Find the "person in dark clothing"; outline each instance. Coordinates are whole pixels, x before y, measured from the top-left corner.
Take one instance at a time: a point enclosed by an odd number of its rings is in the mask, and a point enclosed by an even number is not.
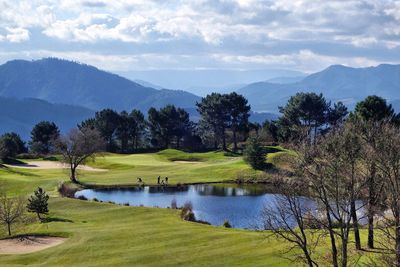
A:
[[[165,181],[167,185],[168,183],[168,177],[165,177]]]
[[[142,183],[142,180],[139,176],[137,179],[139,183]]]
[[[157,184],[160,184],[160,176],[158,176],[157,180]]]

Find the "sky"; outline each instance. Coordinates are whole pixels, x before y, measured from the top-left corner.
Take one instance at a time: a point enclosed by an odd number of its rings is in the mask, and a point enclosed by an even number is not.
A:
[[[374,66],[383,63],[400,63],[400,0],[347,0],[339,1],[317,0],[215,0],[170,1],[164,0],[59,0],[0,0],[0,64],[12,59],[38,59],[44,57],[59,57],[94,65],[103,69],[116,72],[166,69],[181,70],[208,70],[219,69],[242,70],[275,69],[289,69],[308,73],[318,71],[332,64],[341,64],[354,67]]]

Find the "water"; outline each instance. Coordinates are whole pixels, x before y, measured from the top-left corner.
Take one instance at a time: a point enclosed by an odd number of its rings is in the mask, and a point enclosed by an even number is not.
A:
[[[87,189],[76,192],[75,197],[83,196],[90,200],[94,198],[106,202],[110,201],[119,204],[124,204],[128,203],[132,206],[158,207],[163,208],[171,207],[171,201],[176,200],[177,206],[181,207],[189,200],[192,204],[196,219],[206,221],[214,225],[222,225],[225,220],[228,220],[231,225],[236,228],[259,229],[263,228],[262,212],[266,204],[275,205],[277,198],[281,195],[274,193],[274,188],[259,186],[217,185],[203,184],[201,185],[193,185],[181,187],[152,187],[121,189],[103,189],[99,190]],[[314,201],[304,198],[304,200],[315,206]]]

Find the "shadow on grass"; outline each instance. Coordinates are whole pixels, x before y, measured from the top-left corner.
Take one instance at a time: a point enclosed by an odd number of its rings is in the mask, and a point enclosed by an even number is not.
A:
[[[73,223],[73,221],[68,219],[55,217],[47,217],[42,219],[42,223],[58,222],[64,222]]]
[[[0,164],[0,169],[5,171],[11,174],[17,174],[23,176],[25,176],[38,177],[39,175],[29,172],[22,170],[16,170],[16,168],[11,168],[7,166],[3,165]]]

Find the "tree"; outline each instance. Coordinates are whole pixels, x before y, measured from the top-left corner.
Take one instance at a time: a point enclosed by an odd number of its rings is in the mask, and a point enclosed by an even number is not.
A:
[[[325,99],[322,94],[308,93],[297,93],[296,95],[291,97],[285,107],[280,107],[279,109],[282,114],[281,121],[286,122],[281,124],[282,127],[286,124],[292,125],[298,127],[305,127],[309,132],[309,136],[315,138],[318,132],[319,127],[327,123],[327,117],[329,109],[330,104]],[[296,128],[291,127],[289,131],[296,131]],[[292,136],[295,133],[291,133]]]
[[[394,256],[393,258],[389,257],[387,262],[389,266],[400,266],[400,132],[398,127],[390,124],[386,124],[381,127],[381,130],[377,140],[377,147],[380,148],[376,150],[376,166],[383,179],[384,191],[386,198],[384,203],[390,210],[392,217],[387,217],[385,216],[380,229],[383,233],[384,242],[382,242],[382,246],[388,249]]]
[[[130,137],[132,140],[134,149],[137,149],[141,141],[141,140],[146,128],[146,124],[144,116],[142,112],[138,110],[134,109],[129,115],[129,117],[131,117],[134,122],[134,123],[130,129]]]
[[[253,169],[260,170],[264,169],[266,165],[265,161],[266,159],[266,154],[262,146],[257,137],[250,137],[247,141],[245,150],[244,151],[244,159]]]
[[[26,152],[26,149],[25,144],[22,140],[18,134],[11,132],[13,133],[6,133],[1,136],[0,137],[0,159],[4,159],[14,157],[18,154]]]
[[[237,149],[237,132],[244,129],[247,129],[249,125],[248,119],[250,115],[250,107],[246,98],[234,92],[226,96],[229,107],[230,108],[229,113],[230,118],[229,127],[232,131],[233,135],[234,149],[235,152]]]
[[[354,205],[358,199],[361,199],[365,184],[361,172],[362,168],[358,165],[357,161],[360,145],[355,134],[353,129],[343,127],[334,130],[323,136],[318,137],[314,145],[310,146],[309,142],[304,142],[298,149],[297,163],[293,167],[297,176],[304,179],[303,183],[309,185],[309,189],[312,194],[316,198],[318,205],[317,211],[320,211],[313,217],[323,229],[326,230],[329,236],[331,245],[331,253],[333,266],[347,266],[348,260],[348,248],[350,231],[359,221],[354,218],[354,214],[364,206],[360,205]]]
[[[151,134],[153,138],[158,144],[162,143],[165,148],[169,147],[173,138],[176,137],[176,145],[179,149],[180,141],[185,134],[192,132],[192,124],[189,119],[189,114],[184,110],[176,107],[172,105],[168,105],[158,110],[154,108],[150,108],[148,112],[148,121]]]
[[[42,221],[41,214],[47,214],[48,212],[48,201],[49,197],[46,193],[42,188],[38,187],[38,189],[34,191],[34,195],[33,196],[32,194],[28,200],[27,208],[28,212],[36,213],[39,220]]]
[[[201,116],[200,124],[202,124],[204,128],[207,128],[212,131],[214,140],[214,148],[217,149],[218,147],[218,138],[221,137],[222,139],[222,148],[227,151],[226,140],[226,130],[229,126],[230,115],[229,112],[229,105],[227,99],[224,95],[217,93],[213,93],[203,98],[200,103],[196,103],[197,109]]]
[[[280,194],[276,196],[276,201],[267,203],[262,213],[262,217],[264,222],[264,229],[269,231],[278,238],[281,238],[293,245],[288,249],[292,252],[295,247],[302,251],[301,255],[296,255],[294,261],[296,262],[300,261],[306,263],[309,267],[318,266],[318,265],[313,258],[313,254],[319,240],[318,230],[310,229],[312,223],[312,219],[311,215],[315,209],[315,205],[311,201],[304,197],[300,197],[300,195],[304,194],[304,185],[293,183],[289,183],[285,181],[281,181],[277,187],[280,193]]]
[[[120,140],[120,144],[121,152],[127,152],[128,150],[128,144],[130,137],[131,128],[135,127],[134,124],[135,123],[126,111],[122,111],[119,115],[119,121],[118,126],[116,130],[116,135],[119,140]]]
[[[335,126],[339,124],[343,123],[344,120],[348,113],[348,109],[347,108],[343,103],[339,101],[340,102],[335,103],[333,108],[329,108],[328,113],[328,121],[330,125]]]
[[[104,109],[95,113],[95,124],[96,128],[100,133],[102,137],[106,140],[107,144],[107,151],[113,151],[114,149],[113,142],[115,133],[119,125],[120,121],[120,117],[118,113],[113,110],[109,109]]]
[[[30,145],[31,149],[34,153],[45,154],[49,153],[51,149],[52,141],[59,137],[59,130],[57,126],[54,122],[42,121],[35,125],[31,132],[31,140]]]
[[[395,113],[391,105],[386,103],[386,100],[376,95],[371,95],[373,96],[368,96],[365,100],[361,101],[356,104],[355,111],[356,116],[366,121],[375,121],[390,120],[395,117]]]
[[[8,231],[8,235],[12,236],[11,235],[11,228],[12,224],[16,223],[22,220],[24,213],[24,203],[23,199],[19,197],[15,198],[9,198],[4,192],[0,197],[0,222],[5,225],[6,225]]]
[[[96,129],[87,128],[83,128],[79,129],[73,129],[65,136],[60,137],[56,142],[56,147],[58,152],[62,154],[63,162],[69,165],[70,173],[70,178],[72,182],[77,183],[76,174],[77,167],[83,164],[89,159],[95,159],[95,153],[102,151],[105,147],[104,140]]]
[[[391,105],[387,105],[386,100],[380,97],[373,95],[374,96],[369,96],[364,100],[357,103],[353,114],[351,114],[350,118],[353,122],[358,124],[357,130],[364,141],[363,150],[363,160],[366,170],[365,174],[368,185],[368,204],[367,208],[368,226],[368,248],[374,248],[374,217],[376,213],[376,207],[378,203],[382,187],[377,176],[377,171],[375,153],[379,149],[376,142],[380,134],[381,124],[385,121],[390,121],[395,118],[395,114]]]

